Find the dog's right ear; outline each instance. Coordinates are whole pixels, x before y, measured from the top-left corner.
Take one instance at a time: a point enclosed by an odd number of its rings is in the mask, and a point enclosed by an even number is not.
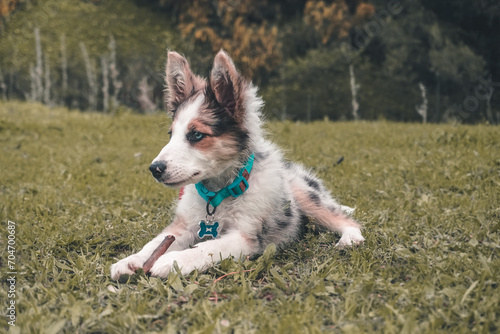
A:
[[[186,59],[178,53],[170,51],[169,50],[166,67],[166,85],[167,85],[165,97],[165,103],[167,104],[168,110],[174,113],[181,103],[198,90],[204,88],[204,80],[193,74]]]

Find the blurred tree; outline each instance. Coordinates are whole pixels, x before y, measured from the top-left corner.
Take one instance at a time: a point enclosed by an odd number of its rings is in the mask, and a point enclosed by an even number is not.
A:
[[[430,42],[429,58],[431,69],[435,76],[436,97],[435,102],[434,121],[440,121],[443,116],[441,101],[441,87],[443,83],[447,87],[459,88],[466,96],[469,92],[469,89],[475,79],[484,72],[486,63],[481,56],[477,54],[461,41],[454,42],[451,38],[443,35],[437,23],[429,30],[431,37]]]
[[[351,1],[349,6],[345,0],[335,0],[330,3],[324,1],[308,0],[305,5],[304,16],[305,22],[316,30],[320,35],[323,44],[343,38],[347,37],[354,26],[361,24],[373,15],[375,11],[374,6],[365,2],[358,3]]]
[[[15,9],[17,4],[20,1],[18,0],[0,0],[0,17],[5,17],[9,15]]]
[[[11,14],[16,8],[21,0],[0,0],[0,36],[2,32],[3,32],[5,24]]]
[[[500,76],[500,44],[498,42],[498,33],[500,30],[500,2],[496,0],[478,0],[474,1],[464,0],[456,0],[452,2],[445,2],[429,0],[422,0],[423,7],[433,11],[438,19],[443,23],[452,26],[460,35],[464,43],[470,47],[476,53],[480,54],[488,62],[488,66],[494,75]]]
[[[458,0],[446,2],[429,0],[421,0],[423,6],[435,14],[440,23],[440,27],[446,26],[449,31],[443,31],[443,35],[450,36],[449,30],[452,30],[452,36],[460,36],[460,41],[456,47],[461,49],[459,57],[463,59],[465,54],[473,54],[482,58],[484,66],[483,73],[474,73],[476,80],[478,76],[490,74],[497,82],[500,78],[500,43],[498,43],[498,33],[500,30],[500,2],[496,0],[478,0],[474,1],[464,0]],[[468,119],[470,121],[475,120],[482,115],[487,114],[489,108],[496,109],[500,114],[500,94],[496,93],[487,101],[486,106],[481,105],[481,109],[487,109],[483,112],[475,113]],[[464,81],[460,87],[465,90],[462,94],[473,94],[471,86],[476,86],[468,82]],[[471,68],[477,68],[477,60],[471,63]],[[470,68],[466,68],[465,72],[471,72]],[[462,100],[458,96],[454,102]],[[452,44],[447,44],[453,48]],[[455,58],[454,55],[450,58]]]
[[[338,49],[334,50],[323,48],[322,49],[310,50],[304,58],[290,59],[283,68],[280,77],[274,78],[269,87],[263,91],[268,112],[279,118],[302,119],[321,119],[325,117],[332,119],[346,119],[351,118],[351,110],[350,106],[351,98],[349,71],[348,65],[344,62],[342,52]],[[286,117],[282,113],[286,109]]]
[[[448,106],[462,103],[467,97],[475,97],[479,76],[489,82],[498,82],[500,77],[500,45],[497,34],[500,29],[500,3],[491,0],[440,2],[429,0],[414,1],[376,0],[225,0],[219,1],[199,0],[0,0],[0,87],[2,96],[9,98],[28,98],[36,96],[43,87],[43,100],[85,109],[91,104],[86,68],[95,71],[96,83],[93,90],[99,109],[112,109],[120,104],[138,108],[144,102],[145,92],[151,103],[161,107],[165,50],[169,48],[185,53],[195,72],[207,75],[214,55],[221,47],[229,52],[243,73],[260,86],[267,100],[267,110],[279,118],[315,119],[327,116],[333,119],[351,118],[351,96],[349,82],[349,65],[353,66],[360,89],[356,92],[361,120],[383,118],[404,121],[419,121],[415,106],[422,101],[419,82],[427,88],[429,121],[440,121],[444,118],[454,118]],[[476,111],[463,120],[469,122],[491,119],[500,112],[500,95],[484,86]],[[80,47],[81,43],[85,44],[89,56],[86,62]]]
[[[43,68],[48,68],[51,73],[45,73],[51,80],[50,91],[45,92],[51,97],[52,102],[86,110],[91,105],[95,105],[99,110],[105,108],[106,104],[103,100],[107,95],[101,89],[107,84],[102,74],[101,57],[106,57],[110,60],[108,64],[110,108],[122,104],[133,107],[138,107],[138,85],[145,75],[149,76],[154,100],[161,101],[164,86],[163,73],[167,48],[174,48],[182,52],[189,49],[189,44],[181,41],[171,24],[165,20],[163,15],[153,13],[147,8],[138,8],[132,0],[110,0],[93,3],[79,0],[60,1],[56,0],[31,0],[29,5],[19,9],[10,18],[4,33],[0,38],[0,65],[7,88],[6,95],[10,98],[28,98],[31,89],[30,67],[42,68],[37,53],[35,28],[39,29],[40,48],[45,56]],[[87,74],[89,68],[95,72],[96,85],[93,89],[93,95],[97,94],[97,102],[90,98]],[[88,55],[88,65],[80,46],[84,42]],[[38,81],[41,74],[31,76]]]
[[[241,0],[236,2],[228,0],[223,0],[215,2],[207,0],[191,0],[182,2],[165,0],[160,3],[179,13],[178,20],[178,28],[184,37],[190,37],[212,52],[207,55],[206,63],[221,48],[229,52],[239,64],[244,74],[254,78],[259,81],[276,66],[280,63],[281,59],[280,43],[278,41],[278,29],[276,24],[268,20],[274,17],[273,10],[278,9],[279,4],[274,5],[266,1]]]
[[[418,83],[422,82],[429,90],[429,121],[438,122],[442,120],[446,106],[455,100],[461,100],[470,93],[469,89],[472,85],[474,80],[484,71],[485,65],[484,59],[469,47],[463,43],[455,27],[440,24],[434,13],[427,10],[419,3],[413,2],[407,4],[403,13],[393,19],[391,23],[386,26],[377,37],[379,47],[375,49],[368,47],[365,51],[365,55],[380,60],[384,79],[398,82],[400,86],[408,91],[409,99],[401,99],[401,96],[391,96],[391,98],[400,99],[401,112],[413,112],[413,107],[419,99]]]

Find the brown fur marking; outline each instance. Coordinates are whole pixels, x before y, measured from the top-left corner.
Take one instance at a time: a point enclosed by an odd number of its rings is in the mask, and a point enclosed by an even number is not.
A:
[[[305,191],[296,186],[292,185],[292,193],[300,208],[305,214],[314,218],[315,218],[320,225],[333,231],[342,231],[342,227],[355,227],[359,228],[360,226],[357,222],[343,214],[340,210],[334,212],[313,202]]]
[[[198,118],[191,120],[191,121],[188,126],[188,131],[197,131],[208,135],[211,136],[213,135],[212,129],[208,124],[207,126],[208,117],[198,117]]]

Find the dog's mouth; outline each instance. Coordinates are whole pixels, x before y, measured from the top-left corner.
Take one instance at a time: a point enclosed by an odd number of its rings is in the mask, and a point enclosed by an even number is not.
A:
[[[170,180],[163,180],[159,181],[161,182],[168,187],[177,188],[193,183],[196,183],[192,180],[195,178],[201,173],[199,172],[195,172],[194,174],[186,179],[180,181],[172,182],[168,181]]]

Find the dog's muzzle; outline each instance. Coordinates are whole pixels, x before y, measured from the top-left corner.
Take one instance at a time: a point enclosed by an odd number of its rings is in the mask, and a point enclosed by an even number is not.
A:
[[[159,181],[163,174],[165,172],[167,167],[165,163],[160,161],[159,161],[152,163],[149,168],[149,169],[154,177]]]

